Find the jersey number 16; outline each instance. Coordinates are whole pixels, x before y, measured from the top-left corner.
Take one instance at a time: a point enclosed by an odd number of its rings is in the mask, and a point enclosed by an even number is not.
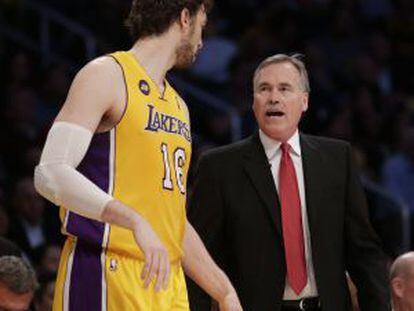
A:
[[[177,185],[181,193],[185,195],[186,188],[185,190],[185,185],[183,180],[184,176],[183,168],[185,164],[186,158],[185,150],[179,147],[173,152],[173,159],[175,174]],[[161,143],[161,150],[163,158],[164,168],[163,187],[164,189],[173,190],[173,183],[171,175],[171,171],[169,158],[168,145],[165,143]]]

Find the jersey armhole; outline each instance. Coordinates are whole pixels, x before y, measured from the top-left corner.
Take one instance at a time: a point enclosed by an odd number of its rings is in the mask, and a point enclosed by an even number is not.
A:
[[[110,54],[105,55],[113,59],[121,69],[123,78],[124,89],[125,93],[125,99],[124,108],[122,113],[119,119],[115,122],[113,126],[104,132],[108,132],[115,128],[122,120],[127,110],[129,101],[129,95],[125,72],[123,67],[116,57]]]

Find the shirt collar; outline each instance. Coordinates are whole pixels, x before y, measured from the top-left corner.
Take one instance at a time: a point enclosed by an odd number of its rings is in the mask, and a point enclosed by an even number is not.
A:
[[[280,148],[281,142],[273,139],[268,136],[261,130],[259,130],[259,136],[267,157],[269,161],[270,160],[274,157]],[[301,150],[300,146],[299,133],[297,129],[292,136],[288,141],[287,141],[291,147],[292,153],[300,157],[301,155]]]

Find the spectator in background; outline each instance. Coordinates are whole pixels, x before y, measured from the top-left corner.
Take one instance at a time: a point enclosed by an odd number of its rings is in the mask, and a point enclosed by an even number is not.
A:
[[[56,241],[59,237],[59,233],[55,230],[55,226],[49,225],[46,222],[44,216],[44,211],[46,204],[45,200],[35,191],[32,179],[28,177],[24,177],[17,182],[11,200],[12,209],[15,214],[12,217],[13,226],[10,227],[9,238],[16,242],[36,265],[39,262],[42,251],[48,243]]]
[[[196,76],[203,78],[212,83],[218,84],[227,83],[230,78],[229,67],[232,60],[235,56],[237,52],[237,46],[235,42],[221,33],[221,27],[225,22],[218,16],[213,15],[210,19],[205,31],[205,37],[202,50],[200,52],[194,65],[190,70]]]
[[[394,262],[391,267],[390,274],[390,282],[392,295],[393,311],[410,311],[414,310],[414,252],[409,252],[398,257]]]
[[[27,53],[23,52],[18,52],[13,55],[8,64],[9,65],[8,74],[9,83],[8,84],[8,92],[13,91],[18,89],[22,87],[25,87],[33,83],[33,75],[34,77],[33,68],[33,62],[30,58]]]
[[[17,89],[9,93],[9,102],[6,108],[6,113],[5,113],[7,125],[12,127],[8,130],[13,130],[17,134],[19,134],[25,138],[32,139],[36,136],[37,132],[37,128],[36,111],[39,107],[39,102],[37,93],[34,88],[25,86]]]
[[[7,174],[6,167],[4,161],[3,156],[4,155],[0,154],[0,184],[4,184],[6,182]],[[0,134],[0,147],[4,145],[2,142],[2,138]],[[1,185],[0,188],[0,199],[1,201],[2,192]],[[0,117],[0,123],[1,121],[1,115]]]
[[[72,78],[68,71],[68,68],[62,64],[59,64],[49,67],[46,72],[40,88],[41,90],[40,98],[41,104],[37,112],[37,117],[39,124],[40,130],[50,127],[53,121],[65,99],[71,83]]]
[[[392,41],[393,51],[393,72],[395,81],[395,85],[398,90],[412,94],[412,90],[414,89],[414,81],[412,78],[412,69],[414,65],[414,45],[412,44],[412,40],[414,33],[414,19],[412,18],[414,9],[414,2],[407,0],[396,0],[394,2],[395,10],[392,16],[389,20],[389,29],[391,33],[390,37]]]
[[[9,229],[9,225],[10,221],[9,222],[9,217],[3,205],[0,200],[0,237],[8,235],[7,234]]]
[[[413,224],[414,216],[414,169],[414,115],[410,117],[413,119],[407,124],[403,126],[403,130],[401,131],[402,141],[402,145],[399,151],[388,159],[384,164],[382,174],[383,172],[383,182],[385,187],[392,193],[401,199],[409,208],[412,220],[411,223]],[[411,241],[414,241],[414,233],[411,229]],[[413,225],[411,225],[412,229]]]
[[[368,37],[368,50],[369,54],[373,59],[376,63],[377,67],[377,86],[379,91],[381,95],[388,95],[392,93],[393,89],[393,84],[390,63],[392,53],[390,40],[382,33],[379,30]]]
[[[369,209],[370,219],[373,227],[380,238],[385,252],[391,259],[410,249],[410,230],[409,214],[408,210],[404,204],[390,193],[386,191],[382,188],[365,178],[362,178],[362,183],[366,196]]]
[[[362,0],[364,1],[359,1],[360,8],[362,12],[367,19],[372,20],[383,18],[384,18],[390,15],[392,7],[391,4],[390,0]]]
[[[354,154],[359,168],[361,180],[366,196],[369,209],[370,220],[382,243],[385,252],[389,258],[395,258],[400,254],[409,250],[410,244],[410,231],[409,212],[407,208],[401,200],[375,182],[372,176],[371,169],[367,166],[368,162],[368,154],[358,147],[354,147]]]
[[[55,286],[56,274],[50,274],[40,275],[39,280],[40,285],[38,289],[35,294],[33,302],[34,308],[35,311],[52,311],[53,301],[54,290]]]
[[[7,256],[11,256],[22,257],[22,252],[18,246],[16,244],[9,240],[3,237],[0,237],[0,257]]]
[[[51,244],[46,246],[42,254],[37,271],[39,275],[50,274],[56,274],[59,266],[59,262],[61,250],[60,246],[56,244]]]
[[[414,193],[413,189],[414,181],[414,123],[405,127],[401,134],[402,138],[402,146],[399,151],[385,162],[383,169],[383,179],[385,187],[397,195],[407,203],[411,211],[414,211]]]
[[[4,119],[1,124],[2,131],[0,133],[0,150],[3,151],[1,156],[8,173],[13,176],[23,176],[24,167],[22,167],[22,161],[27,149],[34,144],[37,139],[39,134],[38,123],[36,119],[36,111],[38,108],[38,97],[35,89],[31,87],[21,87],[8,94],[8,101],[4,113]]]
[[[35,144],[26,149],[25,153],[21,155],[21,161],[20,166],[21,166],[20,170],[22,174],[22,176],[26,176],[32,174],[34,167],[36,166],[40,159],[41,153],[41,147]]]
[[[33,297],[34,293],[38,286],[38,284],[34,270],[24,259],[14,256],[2,256],[0,259],[0,310],[27,310],[29,307]]]

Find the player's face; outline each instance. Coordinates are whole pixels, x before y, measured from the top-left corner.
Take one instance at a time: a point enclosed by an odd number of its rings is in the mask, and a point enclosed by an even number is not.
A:
[[[181,68],[187,68],[193,64],[199,51],[202,47],[202,33],[207,21],[207,18],[204,6],[202,6],[195,16],[192,18],[191,27],[187,35],[183,40],[182,44],[178,47],[177,52],[177,56],[176,67]]]
[[[302,86],[299,72],[290,62],[283,62],[268,65],[259,72],[254,85],[254,91],[253,110],[260,129],[268,136],[276,140],[283,142],[288,140],[295,132],[303,112],[307,110],[308,104],[308,93],[304,91]]]

